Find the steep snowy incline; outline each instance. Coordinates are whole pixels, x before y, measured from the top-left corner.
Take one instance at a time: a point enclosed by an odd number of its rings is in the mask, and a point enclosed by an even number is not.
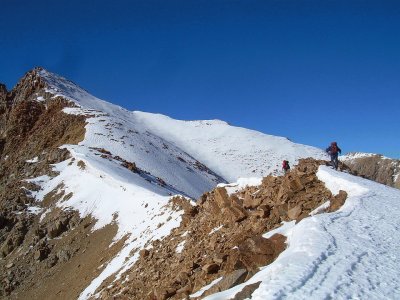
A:
[[[398,242],[400,238],[400,191],[371,181],[334,171],[327,167],[321,166],[317,175],[333,193],[337,194],[339,190],[344,190],[348,193],[348,197],[343,207],[338,212],[317,215],[303,220],[296,225],[292,222],[263,236],[268,237],[277,232],[284,234],[288,237],[288,248],[279,256],[277,260],[263,269],[247,282],[224,292],[212,295],[205,299],[212,300],[229,299],[247,285],[258,282],[262,282],[250,299],[256,300],[267,299],[398,299],[400,295],[400,274],[399,270],[400,262],[400,247]]]
[[[240,177],[259,177],[271,174],[279,174],[282,160],[289,160],[292,165],[300,158],[312,157],[318,159],[327,159],[326,155],[322,150],[309,146],[294,143],[285,138],[268,135],[255,131],[229,125],[225,122],[217,120],[189,121],[175,120],[163,115],[140,112],[134,112],[137,119],[141,120],[144,126],[163,138],[173,143],[188,153],[197,158],[230,182],[234,182]]]
[[[56,95],[62,95],[73,101],[88,113],[103,113],[103,117],[90,123],[97,126],[88,132],[94,132],[86,138],[86,142],[92,146],[104,144],[104,140],[99,134],[100,120],[104,125],[110,122],[115,125],[117,131],[110,134],[101,132],[113,141],[122,138],[131,137],[133,132],[138,132],[142,135],[152,136],[150,142],[154,145],[154,139],[163,140],[168,146],[175,145],[174,152],[183,152],[192,158],[192,163],[197,164],[196,159],[213,171],[213,175],[218,175],[230,182],[234,182],[241,177],[264,176],[270,174],[279,174],[281,167],[281,161],[286,158],[292,165],[300,158],[312,157],[317,158],[327,158],[322,150],[308,146],[294,143],[285,138],[268,135],[255,131],[229,125],[225,122],[216,120],[192,121],[185,121],[175,120],[163,115],[140,112],[130,112],[120,107],[96,98],[66,79],[46,71],[42,70],[40,74],[50,86],[49,91]],[[171,168],[173,164],[182,164],[175,159],[162,159],[165,151],[157,152],[150,161],[143,152],[139,154],[136,150],[127,148],[127,151],[116,145],[115,152],[126,159],[134,161],[147,170],[152,169],[156,176],[169,179],[161,170],[164,167]],[[201,172],[207,177],[205,181],[214,185],[216,181],[223,181],[217,176],[210,176]],[[189,181],[176,186],[178,190],[187,191],[182,185],[194,183],[188,179]],[[187,171],[183,173],[173,172],[167,176],[178,174],[187,177],[191,176]],[[168,182],[175,182],[181,180],[182,176],[176,176]],[[153,164],[153,158],[164,161]],[[138,149],[146,151],[155,150],[151,147],[150,149]],[[143,145],[143,139],[135,142]],[[114,121],[106,119],[104,117],[112,118]],[[205,191],[204,187],[197,190]],[[197,169],[202,169],[202,165]],[[208,185],[203,183],[203,187]],[[105,142],[109,143],[109,139]]]
[[[80,107],[72,108],[66,108],[64,112],[75,114],[82,114],[88,117],[84,142],[79,143],[79,147],[74,147],[75,153],[83,153],[86,158],[96,163],[99,152],[87,150],[93,148],[103,149],[111,153],[113,157],[118,156],[129,162],[135,163],[137,167],[149,174],[144,179],[155,178],[154,183],[165,186],[165,194],[181,194],[197,199],[202,193],[211,189],[218,183],[226,181],[210,170],[195,158],[150,131],[136,120],[132,113],[120,107],[96,98],[66,79],[41,69],[38,74],[47,82],[47,90],[54,98],[61,96],[73,102]],[[160,189],[152,189],[158,192]]]

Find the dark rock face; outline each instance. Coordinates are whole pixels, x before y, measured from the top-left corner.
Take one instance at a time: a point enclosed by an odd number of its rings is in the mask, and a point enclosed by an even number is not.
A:
[[[344,161],[343,161],[353,174],[396,188],[400,188],[400,160],[387,158],[381,155],[377,154],[359,157],[355,154],[349,154]]]

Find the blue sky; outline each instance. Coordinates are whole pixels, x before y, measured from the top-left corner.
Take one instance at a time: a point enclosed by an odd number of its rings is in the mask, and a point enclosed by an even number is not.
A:
[[[251,1],[154,0],[132,1],[42,1],[5,0],[1,2],[0,23],[0,79],[10,89],[25,72],[36,66],[41,66],[70,79],[98,97],[130,109],[161,113],[179,119],[222,119],[232,124],[286,137],[297,142],[324,148],[333,140],[337,141],[345,152],[358,151],[380,153],[400,159],[400,1],[355,1],[303,1],[299,0]]]

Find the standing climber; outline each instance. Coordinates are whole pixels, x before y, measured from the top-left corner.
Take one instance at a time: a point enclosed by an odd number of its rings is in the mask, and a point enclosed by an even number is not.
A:
[[[339,152],[341,155],[341,149],[337,146],[337,142],[332,142],[330,146],[326,149],[326,152],[330,155],[331,159],[331,163],[335,170],[339,169],[338,168],[338,156]]]
[[[282,165],[282,170],[284,171],[285,175],[290,169],[289,161],[285,160],[283,160]]]

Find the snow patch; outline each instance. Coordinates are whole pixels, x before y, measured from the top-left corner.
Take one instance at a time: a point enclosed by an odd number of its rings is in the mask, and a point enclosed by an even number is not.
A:
[[[184,240],[178,244],[176,248],[176,253],[181,253],[183,251],[185,243],[186,243],[186,240]]]
[[[214,228],[210,231],[209,235],[211,235],[216,232],[220,230],[223,226],[224,225],[220,225],[220,226]]]
[[[38,157],[37,156],[29,160],[26,160],[27,163],[37,163],[38,161]]]
[[[241,190],[249,186],[256,186],[261,185],[262,181],[262,178],[256,177],[251,177],[249,178],[238,178],[238,179],[235,183],[223,184],[218,184],[218,187],[224,187],[227,191],[228,195],[230,195],[236,193]]]
[[[38,215],[42,210],[42,208],[40,207],[34,206],[30,206],[28,207],[27,208],[27,212],[33,214]]]

